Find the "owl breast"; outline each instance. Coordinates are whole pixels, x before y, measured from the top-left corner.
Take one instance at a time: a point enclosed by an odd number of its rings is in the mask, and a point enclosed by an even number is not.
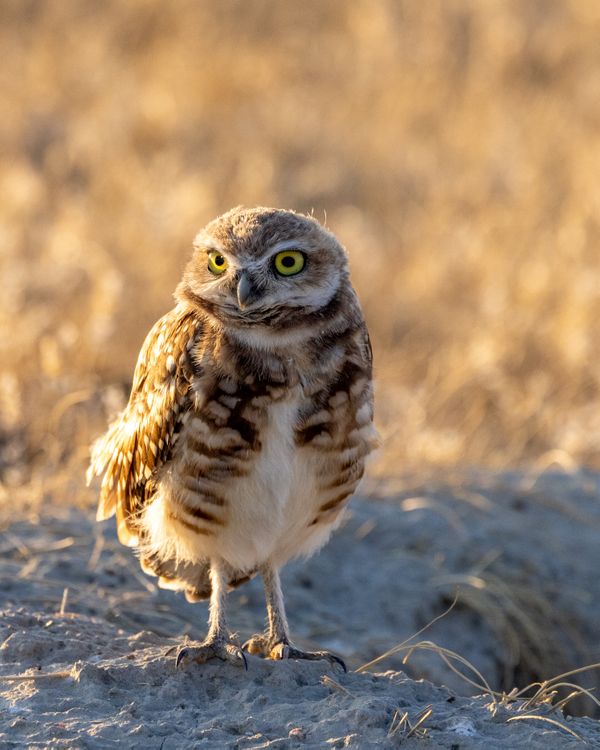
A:
[[[301,387],[297,386],[282,398],[270,401],[260,419],[261,425],[258,434],[260,446],[249,462],[247,473],[232,479],[227,488],[227,524],[218,532],[218,545],[220,553],[233,567],[245,570],[254,568],[267,560],[282,562],[301,553],[302,547],[312,534],[307,530],[314,515],[317,495],[310,453],[298,450],[295,441],[295,431],[302,398]]]
[[[326,541],[335,524],[333,518],[327,523],[313,523],[320,506],[321,493],[317,484],[318,457],[313,448],[298,446],[296,440],[299,414],[305,399],[299,385],[276,397],[266,394],[254,397],[245,407],[237,408],[236,396],[217,397],[198,413],[188,415],[178,439],[174,458],[158,482],[156,494],[142,516],[145,554],[158,554],[162,557],[195,562],[218,556],[240,571],[252,570],[267,560],[280,564],[293,557],[311,552]]]

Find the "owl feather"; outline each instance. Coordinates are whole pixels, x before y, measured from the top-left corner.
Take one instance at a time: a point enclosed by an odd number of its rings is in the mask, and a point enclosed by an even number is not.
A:
[[[134,375],[131,393],[127,407],[110,426],[106,434],[93,445],[91,462],[87,477],[89,483],[94,476],[103,476],[96,520],[105,520],[116,514],[119,541],[128,546],[137,546],[139,542],[139,530],[136,521],[144,505],[151,496],[160,469],[170,458],[181,422],[189,404],[190,376],[193,366],[190,355],[190,350],[201,329],[198,319],[192,312],[176,308],[158,320],[147,336],[140,353]]]

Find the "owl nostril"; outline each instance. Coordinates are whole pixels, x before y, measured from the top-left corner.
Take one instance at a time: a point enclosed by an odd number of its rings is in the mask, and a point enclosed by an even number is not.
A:
[[[237,288],[237,298],[240,309],[244,309],[249,304],[259,298],[260,292],[246,273],[242,272],[240,275]]]

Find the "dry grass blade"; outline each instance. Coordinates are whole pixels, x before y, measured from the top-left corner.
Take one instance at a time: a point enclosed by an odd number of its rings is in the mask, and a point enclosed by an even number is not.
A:
[[[65,394],[56,404],[50,413],[49,420],[50,429],[56,433],[60,421],[65,412],[73,406],[88,401],[94,394],[93,388],[85,388],[85,389],[72,392]]]
[[[408,720],[408,712],[399,713],[401,711],[396,710],[389,729],[388,733],[388,737],[391,737],[398,733],[406,723]]]
[[[457,603],[457,594],[450,606],[442,613],[434,618],[421,629],[399,644],[390,649],[378,657],[362,665],[355,670],[358,673],[365,671],[376,664],[397,653],[406,649],[408,643],[423,633],[444,617],[450,613]]]
[[[424,734],[424,731],[419,729],[424,722],[430,717],[433,712],[431,705],[424,708],[417,718],[415,725],[411,727],[411,728],[407,735],[407,738],[415,734]]]
[[[486,679],[476,667],[464,657],[451,650],[440,646],[430,641],[423,641],[403,648],[408,651],[403,659],[403,663],[407,662],[412,654],[416,650],[427,650],[438,654],[449,668],[466,682],[476,688],[489,694],[495,707],[499,693],[493,690]],[[453,660],[461,664],[471,671],[479,679],[479,683],[471,679],[455,667],[451,660]]]
[[[22,579],[25,578],[29,578],[36,571],[40,564],[41,560],[39,556],[29,558],[18,573],[18,578]]]
[[[508,722],[524,720],[536,720],[548,723],[552,725],[557,726],[583,743],[588,744],[581,736],[557,720],[534,714],[528,714],[526,715],[522,715],[510,717],[507,721]]]
[[[52,551],[59,551],[70,547],[74,545],[77,541],[72,537],[67,537],[65,538],[40,547],[37,546],[31,549],[35,553],[44,553]]]
[[[415,735],[422,737],[426,735],[426,730],[420,728],[424,722],[430,717],[433,712],[432,706],[428,705],[417,715],[415,724],[411,724],[408,712],[401,712],[396,710],[388,733],[388,737],[392,737],[396,735],[401,731],[406,731],[405,738]]]
[[[557,693],[557,689],[562,687],[567,688],[574,688],[573,692],[555,704],[555,708],[563,709],[566,704],[576,697],[583,695],[587,697],[600,708],[600,700],[588,690],[574,683],[562,679],[594,669],[600,668],[600,662],[589,665],[565,672],[550,679],[539,683],[534,683],[524,688],[515,695],[515,699],[524,699],[523,710],[527,710],[533,706],[545,703],[552,704],[553,700]],[[530,698],[526,699],[524,697],[527,692],[537,685],[538,689]]]
[[[65,587],[63,591],[63,592],[59,613],[60,616],[64,616],[65,614],[67,603],[69,592],[69,588]]]
[[[23,557],[28,558],[31,554],[31,549],[15,534],[4,530],[4,535],[10,544],[2,546],[2,554],[14,549]]]
[[[321,679],[321,683],[326,686],[336,690],[350,696],[353,694],[344,687],[327,675],[323,675]]]
[[[595,669],[600,669],[600,661],[595,663],[578,668],[562,673],[547,681],[547,684],[550,685],[559,681],[566,677],[570,677],[577,674],[583,673],[583,672]]]
[[[554,708],[562,710],[567,703],[574,698],[584,694],[587,697],[600,708],[600,701],[596,696],[592,694],[592,691],[570,682],[561,682],[553,684],[555,688],[563,687],[568,688],[570,687],[574,689],[569,695],[558,702],[554,704]]]

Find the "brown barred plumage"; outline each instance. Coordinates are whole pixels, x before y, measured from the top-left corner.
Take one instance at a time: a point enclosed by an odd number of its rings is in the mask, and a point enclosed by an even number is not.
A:
[[[274,209],[235,209],[209,224],[196,238],[194,255],[176,292],[177,306],[155,324],[141,349],[128,406],[94,447],[88,476],[103,475],[98,514],[99,521],[116,514],[120,542],[139,548],[143,570],[158,576],[160,586],[183,590],[191,601],[211,596],[211,617],[208,638],[199,648],[186,650],[179,657],[201,661],[216,656],[234,661],[246,659],[240,649],[229,641],[224,618],[224,592],[260,571],[265,582],[270,631],[247,642],[248,651],[276,658],[338,658],[329,654],[300,652],[290,644],[277,569],[292,557],[309,554],[325,543],[362,476],[365,459],[374,446],[371,346],[358,301],[349,279],[346,254],[337,241],[312,218]]]

